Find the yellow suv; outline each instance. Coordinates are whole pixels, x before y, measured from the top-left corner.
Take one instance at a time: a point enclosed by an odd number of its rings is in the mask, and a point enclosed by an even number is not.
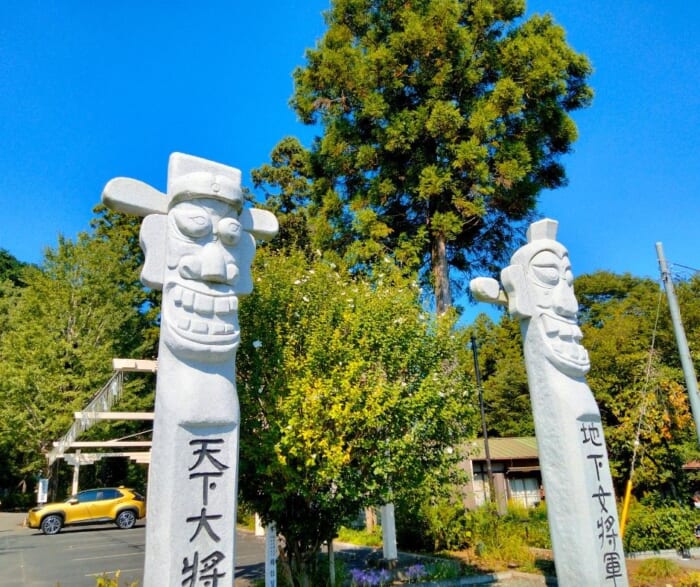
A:
[[[64,502],[50,503],[33,508],[29,512],[27,518],[27,525],[31,528],[40,528],[44,534],[50,535],[57,534],[63,526],[83,524],[114,523],[120,528],[125,529],[133,528],[137,519],[144,518],[146,511],[145,501],[142,495],[130,489],[123,487],[85,490],[73,495]]]

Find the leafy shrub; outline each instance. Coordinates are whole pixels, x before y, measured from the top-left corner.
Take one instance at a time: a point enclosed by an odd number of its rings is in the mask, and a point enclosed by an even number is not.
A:
[[[120,577],[120,571],[117,571],[114,575],[114,577],[108,577],[107,574],[97,577],[96,583],[96,587],[120,587],[119,579]],[[134,581],[130,583],[124,583],[124,587],[138,587],[138,581]]]
[[[251,530],[255,530],[255,513],[252,507],[245,503],[239,502],[237,509],[237,524]]]
[[[310,576],[310,584],[316,586],[324,586],[330,584],[330,565],[328,556],[322,553],[319,557],[318,563],[315,568],[315,573]],[[344,579],[347,575],[347,569],[346,564],[339,556],[334,556],[334,585],[342,585]],[[279,583],[280,573],[277,573],[279,587],[283,587],[283,583]]]
[[[2,497],[2,510],[7,511],[26,511],[35,505],[36,505],[36,495],[33,493],[10,492]]]
[[[469,544],[471,536],[468,513],[462,504],[452,499],[445,498],[439,500],[434,504],[424,504],[421,508],[421,513],[426,521],[428,534],[432,542],[433,551],[448,550],[457,550],[463,548]]]
[[[461,567],[459,562],[447,560],[440,560],[429,564],[426,567],[426,578],[433,581],[456,579],[461,575]]]
[[[676,583],[677,587],[700,587],[700,573],[694,572],[687,574],[679,579]]]
[[[624,535],[625,551],[630,552],[654,551],[665,549],[685,549],[696,545],[694,530],[696,516],[687,509],[674,504],[650,507],[635,502],[630,511],[629,518]]]
[[[471,541],[471,533],[469,529],[469,515],[467,511],[458,499],[446,497],[439,497],[420,504],[416,507],[401,507],[396,517],[397,525],[397,541],[403,549],[434,552],[444,550],[456,550],[467,547]]]
[[[507,513],[503,518],[505,524],[509,532],[520,537],[524,543],[531,547],[547,549],[551,549],[551,541],[547,516],[547,511],[546,506],[542,504],[534,508],[529,508],[519,504],[509,503]]]
[[[522,558],[527,547],[551,548],[546,506],[542,505],[535,508],[529,508],[513,503],[509,504],[507,513],[503,516],[498,514],[494,504],[488,504],[469,512],[456,499],[438,498],[408,510],[403,508],[397,518],[397,538],[401,547],[408,550],[422,550],[432,552],[438,552],[444,550],[458,550],[470,547],[478,547],[483,552],[494,551],[504,547],[509,547],[511,551],[521,553],[517,558]]]
[[[512,544],[516,542],[528,547],[551,548],[551,543],[546,509],[544,505],[533,508],[527,508],[520,505],[510,503],[505,515],[498,515],[494,504],[488,504],[470,513],[470,529],[474,545],[480,544],[482,549],[499,548],[509,542]]]

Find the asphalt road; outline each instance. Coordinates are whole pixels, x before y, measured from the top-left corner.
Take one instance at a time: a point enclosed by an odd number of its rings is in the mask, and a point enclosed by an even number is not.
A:
[[[144,564],[145,530],[142,522],[131,530],[121,530],[111,525],[88,526],[68,528],[53,536],[46,536],[38,531],[19,526],[22,515],[0,513],[0,586],[5,587],[61,587],[95,587],[97,577],[104,575],[113,577],[117,570],[120,574],[120,585],[136,581],[141,585]],[[251,585],[250,580],[264,576],[264,538],[255,536],[253,532],[239,531],[237,535],[236,554],[237,563],[235,587],[246,587]]]
[[[45,536],[38,531],[22,527],[23,514],[0,512],[0,587],[95,587],[97,577],[104,575],[113,577],[116,572],[120,571],[120,585],[126,585],[135,580],[141,586],[144,561],[145,529],[142,520],[132,530],[121,530],[111,525],[88,526],[64,529],[56,536]],[[237,534],[236,555],[237,561],[235,587],[251,587],[253,579],[264,577],[264,538],[255,536],[253,532],[239,530]],[[665,551],[658,553],[648,553],[637,558],[657,557],[671,558],[684,567],[700,570],[700,548],[693,548],[690,559],[681,559],[675,551]],[[372,550],[338,545],[337,550],[349,555],[349,561],[356,559],[360,567],[364,566],[363,560]]]

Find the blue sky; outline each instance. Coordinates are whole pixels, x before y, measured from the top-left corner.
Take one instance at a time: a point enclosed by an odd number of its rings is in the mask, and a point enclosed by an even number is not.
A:
[[[314,131],[298,123],[287,102],[292,93],[291,71],[304,63],[304,49],[313,46],[326,29],[321,15],[330,0],[270,0],[266,2],[124,0],[117,2],[10,0],[0,4],[0,200],[5,217],[0,228],[0,245],[22,261],[40,263],[45,246],[55,247],[59,233],[71,238],[88,227],[105,182],[116,176],[130,176],[165,190],[168,155],[177,150],[239,167],[250,187],[250,170],[266,162],[273,146],[285,135],[297,135],[308,145]],[[569,248],[575,274],[603,269],[659,279],[654,242],[661,241],[675,272],[688,274],[682,266],[700,269],[697,232],[700,219],[700,172],[696,144],[700,129],[700,43],[695,24],[700,20],[700,3],[683,0],[585,0],[530,0],[528,12],[550,12],[566,30],[569,43],[590,57],[596,71],[590,81],[597,94],[592,107],[575,114],[580,136],[572,154],[564,158],[570,185],[541,195],[539,212],[560,221],[559,240]]]

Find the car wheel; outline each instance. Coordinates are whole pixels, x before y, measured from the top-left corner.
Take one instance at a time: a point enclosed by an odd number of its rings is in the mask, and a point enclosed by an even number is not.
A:
[[[48,515],[42,520],[41,525],[41,529],[44,534],[48,535],[52,535],[56,534],[61,530],[63,523],[62,518],[58,515]]]
[[[122,529],[128,529],[132,528],[135,524],[136,520],[136,516],[133,510],[124,510],[118,514],[115,522],[118,527]]]

